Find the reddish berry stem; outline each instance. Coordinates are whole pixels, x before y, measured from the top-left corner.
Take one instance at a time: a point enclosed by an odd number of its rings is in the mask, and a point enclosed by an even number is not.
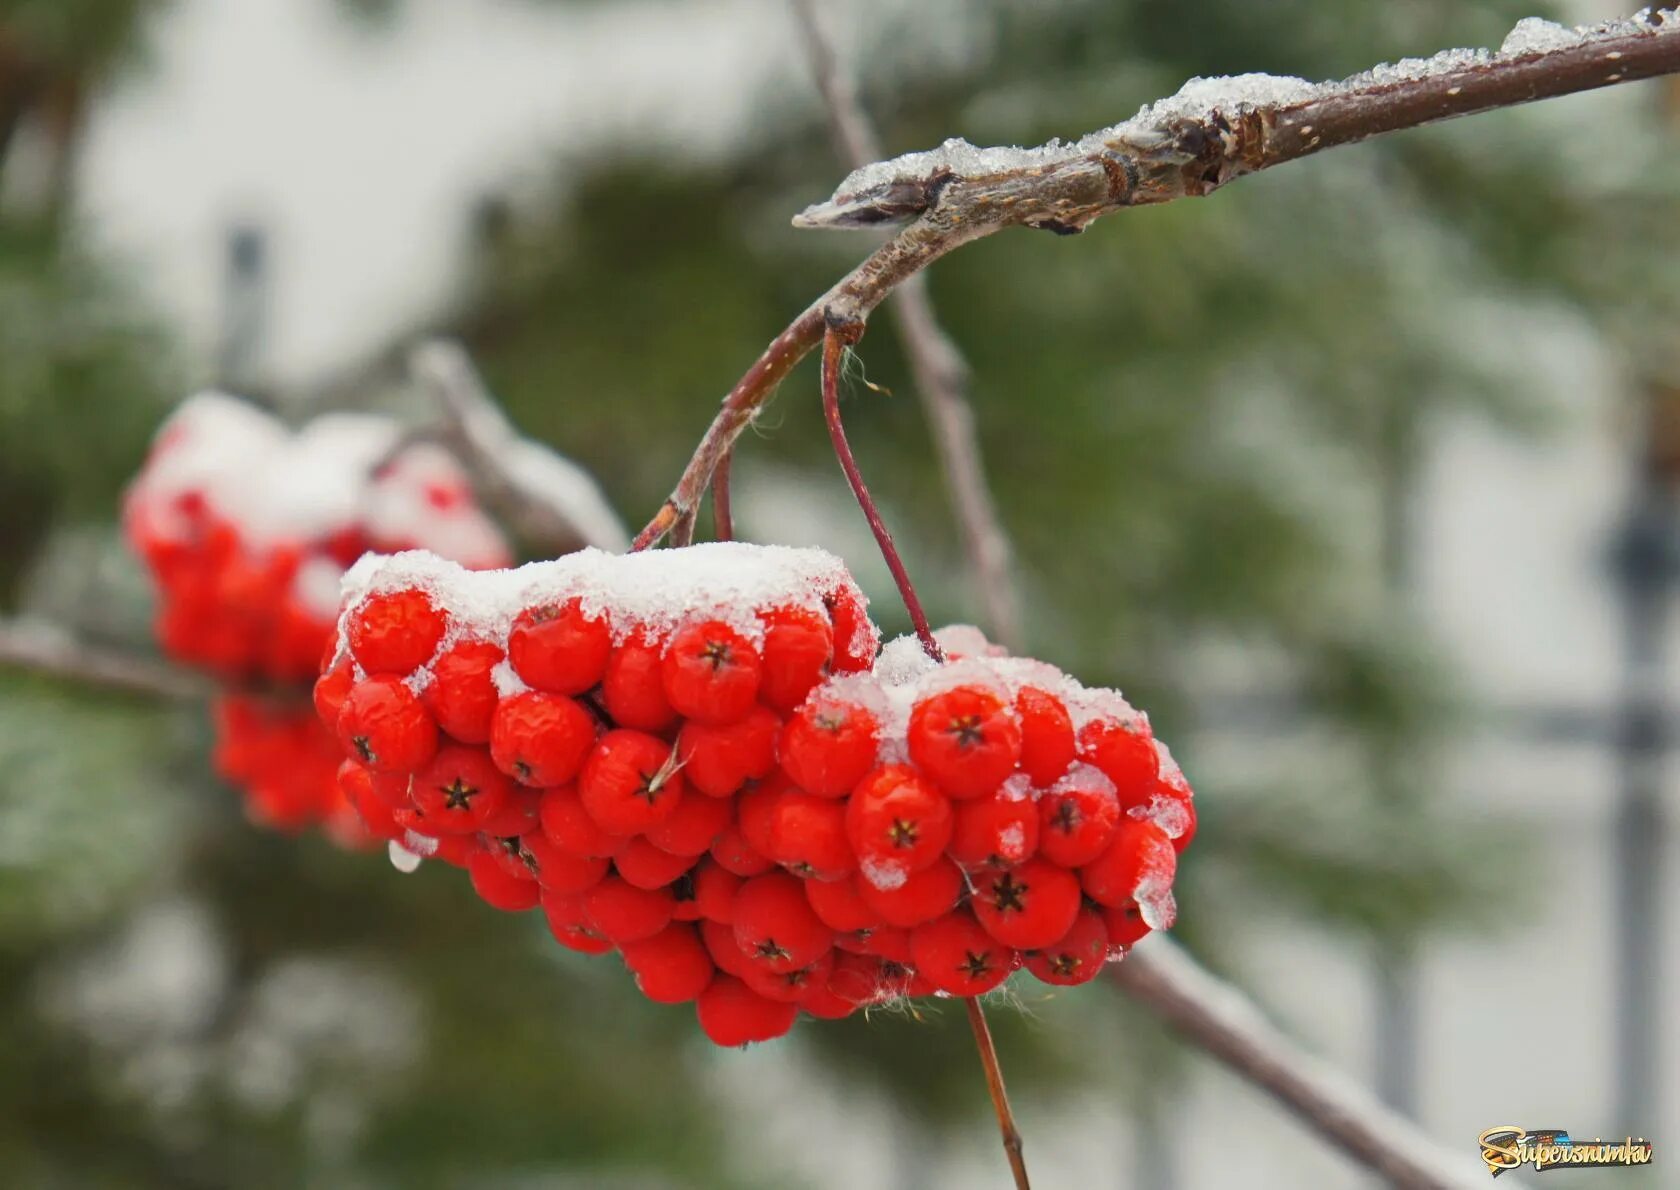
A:
[[[1017,1190],[1031,1190],[1024,1159],[1022,1139],[1012,1112],[990,1029],[978,997],[965,997],[966,1009],[984,1070],[987,1084],[999,1125],[1003,1143]]]
[[[839,409],[839,371],[844,352],[861,334],[861,325],[839,328],[830,324],[825,330],[822,357],[821,384],[824,412],[834,450],[854,495],[868,522],[899,591],[916,633],[928,655],[937,661],[944,661],[942,650],[935,637],[903,562],[860,473],[845,433]]]
[[[730,541],[734,539],[734,531],[730,492],[730,473],[733,448],[723,453],[714,469],[711,486],[715,538],[720,541]]]

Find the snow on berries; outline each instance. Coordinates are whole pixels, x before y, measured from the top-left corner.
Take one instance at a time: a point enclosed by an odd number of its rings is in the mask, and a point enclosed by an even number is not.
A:
[[[190,398],[165,422],[123,503],[124,534],[149,571],[159,598],[155,630],[163,649],[178,661],[206,670],[229,688],[215,705],[218,771],[244,791],[248,813],[258,822],[293,831],[319,822],[347,845],[365,839],[355,807],[373,796],[355,780],[345,789],[335,775],[343,746],[353,749],[375,773],[406,771],[430,760],[439,727],[459,741],[482,743],[495,702],[482,655],[470,651],[439,668],[439,681],[422,710],[398,679],[432,658],[446,629],[441,613],[422,592],[395,593],[365,606],[349,628],[349,653],[364,673],[393,678],[382,686],[357,692],[348,660],[314,685],[315,714],[306,699],[337,625],[340,583],[346,568],[366,551],[425,547],[473,566],[503,566],[508,560],[506,541],[475,503],[464,474],[446,453],[428,444],[403,445],[397,423],[360,414],[319,417],[296,433],[250,404],[212,392]],[[348,702],[347,734],[334,743],[333,730]]]
[[[591,551],[511,570],[475,572],[421,552],[362,559],[347,575],[337,634],[315,692],[317,710],[343,748],[338,780],[369,833],[389,840],[399,868],[429,857],[462,867],[481,898],[507,912],[541,909],[558,944],[586,954],[618,953],[641,993],[662,1004],[693,1004],[703,1031],[720,1046],[766,1040],[786,1032],[801,1013],[829,1020],[909,995],[981,995],[1024,968],[1048,985],[1083,984],[1150,931],[1171,925],[1177,856],[1195,829],[1190,787],[1143,717],[1115,691],[1087,689],[1045,663],[1004,656],[970,628],[940,634],[952,659],[935,663],[909,638],[880,649],[861,594],[840,562],[821,551],[720,543],[623,556]]]

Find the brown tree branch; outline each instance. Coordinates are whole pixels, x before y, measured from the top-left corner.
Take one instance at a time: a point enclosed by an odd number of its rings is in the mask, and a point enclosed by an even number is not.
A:
[[[1126,207],[1207,195],[1236,178],[1332,147],[1453,117],[1680,71],[1680,15],[1648,11],[1627,22],[1572,40],[1521,52],[1455,56],[1418,67],[1387,67],[1339,83],[1278,85],[1269,89],[1288,98],[1256,100],[1263,90],[1235,85],[1225,94],[1204,84],[1077,143],[1033,151],[957,149],[914,155],[857,172],[829,199],[797,217],[798,226],[845,228],[911,221],[796,318],[772,343],[732,389],[665,503],[638,536],[634,548],[646,548],[664,537],[704,494],[714,466],[795,365],[821,340],[826,316],[862,322],[895,288],[955,248],[1010,226],[1027,226],[1065,233],[1082,230],[1098,217]]]
[[[715,539],[721,541],[729,541],[734,539],[735,534],[732,510],[731,487],[730,482],[732,451],[725,452],[714,471],[711,484]]]
[[[16,669],[95,688],[165,700],[196,700],[208,697],[209,686],[192,675],[149,659],[103,649],[79,641],[62,629],[46,624],[26,621],[0,620],[0,667]]]
[[[1157,1014],[1188,1041],[1276,1098],[1314,1131],[1397,1187],[1422,1190],[1475,1190],[1488,1184],[1468,1144],[1466,1154],[1446,1149],[1367,1090],[1289,1039],[1239,990],[1211,975],[1165,936],[1154,936],[1110,969],[1112,981]]]
[[[943,651],[934,634],[900,554],[865,484],[846,436],[839,407],[839,375],[845,353],[862,333],[862,323],[830,325],[825,332],[821,371],[821,392],[823,409],[833,448],[843,472],[893,578],[917,636],[928,655],[935,661],[944,661]]]
[[[1011,563],[1012,549],[990,492],[971,405],[966,394],[968,369],[959,351],[939,323],[924,275],[917,273],[902,282],[889,309],[909,363],[964,542],[973,587],[982,602],[992,637],[1016,653],[1024,647],[1020,616],[1020,603]],[[850,74],[843,70],[813,0],[793,0],[791,5],[804,41],[815,82],[829,116],[837,150],[847,165],[857,169],[881,157],[879,140],[857,96]]]
[[[1031,1190],[1024,1158],[1024,1146],[1010,1103],[992,1035],[979,997],[965,997],[965,1007],[985,1075],[989,1095],[992,1101],[1006,1155],[1017,1190]]]
[[[436,434],[466,467],[483,501],[527,539],[558,555],[589,545],[614,552],[624,549],[629,534],[592,477],[582,467],[549,448],[519,435],[486,387],[465,350],[454,341],[438,339],[419,344],[409,356],[409,372],[416,382],[436,395],[443,422]]]

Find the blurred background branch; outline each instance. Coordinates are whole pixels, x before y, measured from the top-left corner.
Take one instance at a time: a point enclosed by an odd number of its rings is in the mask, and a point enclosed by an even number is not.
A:
[[[466,352],[455,342],[438,338],[415,347],[408,362],[413,381],[436,398],[442,422],[442,438],[472,475],[481,499],[541,556],[555,556],[588,546],[619,553],[628,545],[628,534],[590,472],[547,446],[519,435],[485,386]]]
[[[95,689],[172,700],[207,699],[211,684],[165,663],[105,649],[77,640],[73,634],[59,627],[39,622],[0,619],[0,665]]]

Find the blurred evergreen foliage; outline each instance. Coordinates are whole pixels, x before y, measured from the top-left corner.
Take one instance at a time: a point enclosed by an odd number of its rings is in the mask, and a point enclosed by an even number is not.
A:
[[[1435,756],[1461,705],[1451,673],[1387,583],[1381,540],[1439,417],[1475,414],[1522,432],[1542,423],[1523,342],[1476,332],[1558,310],[1613,343],[1635,343],[1680,294],[1649,238],[1673,224],[1680,187],[1671,143],[1630,97],[1612,163],[1558,168],[1565,115],[1549,108],[1496,114],[1328,155],[1245,181],[1209,201],[1125,212],[1071,241],[1014,230],[958,252],[930,274],[935,300],[971,365],[979,426],[1026,590],[1033,651],[1093,682],[1121,683],[1173,742],[1254,716],[1253,762],[1199,783],[1203,829],[1179,887],[1187,940],[1213,948],[1253,916],[1283,913],[1363,939],[1461,924],[1495,892],[1479,828],[1454,818]],[[559,953],[537,922],[500,919],[436,864],[402,880],[380,859],[249,830],[207,771],[208,734],[199,708],[159,708],[0,674],[0,1181],[24,1187],[502,1187],[568,1168],[586,1185],[789,1186],[777,1169],[745,1168],[717,1089],[738,1056],[711,1052],[684,1013],[640,1002],[613,964]],[[769,95],[732,157],[705,165],[645,152],[575,163],[539,201],[489,204],[474,269],[438,326],[463,336],[520,426],[592,467],[631,522],[653,511],[727,388],[780,326],[866,251],[870,237],[793,232],[786,217],[841,176],[804,90]],[[87,633],[146,649],[137,583],[110,530],[117,496],[178,384],[170,337],[113,261],[97,259],[58,194],[46,211],[0,211],[0,609],[51,613]],[[1450,45],[1495,43],[1532,2],[1381,4],[972,0],[974,58],[930,72],[901,56],[887,27],[865,53],[864,95],[894,152],[961,134],[978,143],[1032,143],[1109,124],[1192,75],[1265,70],[1323,78]],[[884,319],[859,347],[873,390],[854,383],[847,410],[853,443],[938,619],[978,615],[903,357]],[[850,1095],[890,1095],[910,1169],[937,1130],[984,1123],[985,1097],[960,1012],[805,1026],[783,1048],[836,1070]],[[1106,1093],[1148,1110],[1137,1072],[1162,1066],[1158,1033],[1098,988],[1063,997],[1023,980],[1024,1012],[993,1015],[1025,1128],[1061,1098]],[[858,541],[805,366],[738,452],[741,526],[800,524],[807,540]],[[160,5],[142,0],[0,1],[0,44],[88,85],[135,60]],[[191,987],[105,988],[121,1009],[87,1010],[107,961],[200,971]],[[340,0],[373,31],[401,18],[402,0]],[[1309,778],[1296,750],[1260,736],[1282,722],[1316,749]],[[889,588],[875,588],[879,619],[906,628]],[[175,1017],[159,1006],[196,995],[209,1010]],[[331,1030],[373,1014],[360,1044]]]

